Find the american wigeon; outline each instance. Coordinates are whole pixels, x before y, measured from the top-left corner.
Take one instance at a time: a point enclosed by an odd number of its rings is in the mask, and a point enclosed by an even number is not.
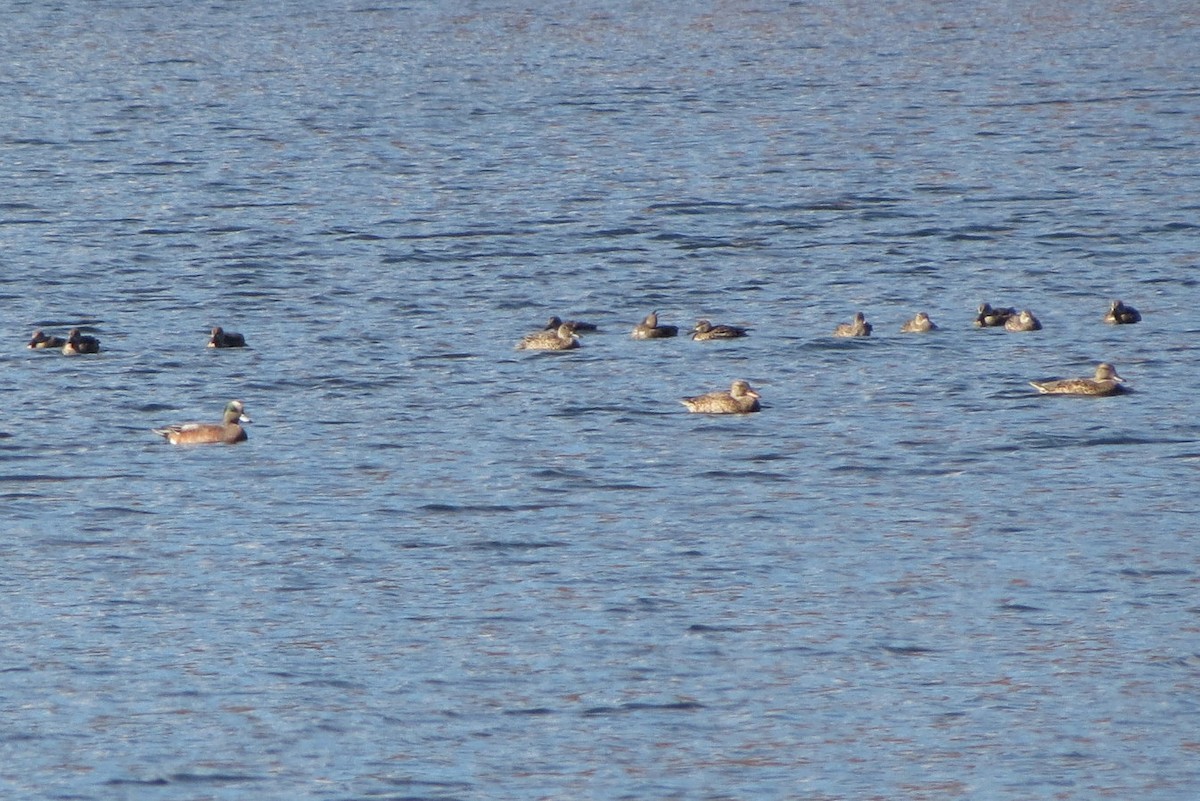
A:
[[[691,338],[696,341],[702,341],[718,339],[728,339],[748,336],[748,328],[730,325],[714,325],[705,319],[701,319],[695,324]]]
[[[538,331],[527,335],[517,344],[516,348],[522,350],[546,350],[559,351],[579,348],[578,338],[570,324],[562,323],[553,331]]]
[[[659,324],[656,310],[647,315],[641,323],[634,327],[631,334],[632,338],[640,340],[675,337],[678,333],[678,326]]]
[[[1019,332],[1041,330],[1042,326],[1039,320],[1028,310],[1023,310],[1018,314],[1010,317],[1005,321],[1004,325],[1005,331]]]
[[[66,340],[62,337],[46,335],[40,328],[33,331],[30,342],[28,344],[28,348],[33,349],[60,349],[66,344]]]
[[[543,329],[547,331],[556,331],[562,324],[568,324],[574,332],[593,332],[598,330],[598,326],[592,323],[582,321],[568,320],[565,321],[557,316],[551,316]]]
[[[1134,308],[1126,305],[1120,300],[1113,300],[1107,313],[1104,319],[1106,323],[1117,325],[1122,324],[1133,324],[1141,321],[1141,314]]]
[[[252,422],[244,412],[244,404],[236,399],[226,405],[222,423],[189,423],[174,425],[159,429],[152,429],[154,433],[161,435],[173,445],[200,444],[231,444],[247,440],[247,434],[240,424]]]
[[[221,326],[216,326],[212,328],[210,340],[206,346],[210,348],[233,348],[246,347],[245,339],[242,334],[233,332],[226,332]]]
[[[83,335],[80,332],[78,328],[72,328],[69,333],[66,341],[61,348],[64,355],[74,355],[94,353],[98,353],[100,349],[100,342],[96,337]]]
[[[1029,382],[1042,394],[1054,394],[1100,396],[1119,394],[1127,390],[1124,386],[1125,380],[1117,374],[1115,368],[1110,363],[1099,363],[1092,378],[1081,378],[1065,379],[1042,382]]]
[[[721,391],[713,392],[698,396],[682,398],[681,402],[690,412],[715,414],[759,412],[760,408],[759,400],[760,396],[745,380],[737,380],[732,383],[731,390],[727,392]]]
[[[856,312],[851,323],[842,323],[837,325],[833,333],[835,337],[869,337],[874,327],[865,320],[865,315],[861,312]]]
[[[900,331],[904,333],[917,333],[933,331],[938,329],[938,326],[934,323],[926,312],[918,312],[914,317],[902,325]]]
[[[984,303],[979,306],[977,316],[974,323],[975,327],[999,327],[1005,325],[1008,319],[1017,313],[1015,309],[1010,307],[1002,308],[993,308],[989,303]]]

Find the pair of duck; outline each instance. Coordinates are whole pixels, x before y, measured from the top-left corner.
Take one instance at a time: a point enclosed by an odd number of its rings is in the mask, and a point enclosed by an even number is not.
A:
[[[63,355],[74,355],[100,353],[100,341],[95,337],[82,334],[78,328],[72,328],[65,340],[61,337],[47,335],[40,329],[35,330],[29,343],[28,348],[37,350],[60,349]]]
[[[713,325],[708,319],[700,319],[693,328],[691,338],[695,341],[706,341],[724,339],[732,339],[748,336],[749,328],[724,324]],[[630,334],[633,339],[641,340],[674,337],[678,335],[678,327],[659,323],[656,310],[645,317],[642,322],[635,326]]]
[[[874,327],[865,319],[865,315],[861,312],[856,312],[851,322],[838,324],[834,330],[833,335],[837,337],[870,337]],[[911,319],[902,324],[900,331],[904,333],[922,333],[937,330],[937,326],[926,312],[919,312]]]
[[[1006,330],[1016,332],[1041,330],[1042,326],[1039,320],[1028,310],[1018,311],[1013,307],[995,308],[986,302],[979,307],[977,316],[974,323],[975,327],[1002,327]]]

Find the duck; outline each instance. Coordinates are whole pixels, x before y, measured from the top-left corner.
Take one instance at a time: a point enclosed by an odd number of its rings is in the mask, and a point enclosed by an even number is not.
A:
[[[62,337],[46,335],[40,328],[33,331],[30,342],[28,344],[28,349],[60,349],[66,344],[66,340]]]
[[[543,330],[531,333],[525,336],[515,347],[519,350],[544,350],[559,351],[579,348],[578,338],[570,323],[562,323],[553,331]]]
[[[158,429],[152,429],[153,433],[163,436],[171,445],[206,444],[233,444],[247,440],[247,434],[240,424],[252,422],[245,413],[244,404],[238,400],[232,400],[225,406],[222,423],[188,423],[173,425]]]
[[[678,336],[678,326],[659,324],[657,310],[647,315],[641,323],[635,326],[631,334],[632,338],[640,340],[660,338],[668,338]]]
[[[871,324],[866,321],[863,312],[856,312],[851,323],[842,323],[837,325],[833,333],[835,337],[866,337],[870,335],[873,328]]]
[[[729,339],[748,336],[748,328],[730,325],[712,325],[707,319],[700,319],[694,327],[691,339],[695,341],[701,341],[719,339]]]
[[[1115,395],[1128,391],[1124,385],[1126,380],[1118,375],[1112,364],[1104,362],[1097,365],[1093,378],[1082,378],[1064,379],[1042,382],[1029,382],[1041,394],[1053,394],[1099,396]]]
[[[914,317],[902,325],[900,331],[904,333],[916,333],[933,331],[938,329],[938,326],[934,323],[926,312],[918,312]]]
[[[1112,300],[1109,310],[1105,316],[1104,321],[1109,324],[1119,325],[1122,324],[1133,324],[1141,321],[1141,314],[1134,308],[1126,305],[1120,300]]]
[[[572,330],[576,332],[593,332],[598,330],[598,326],[592,323],[581,321],[569,320],[565,321],[557,316],[551,316],[543,329],[547,331],[555,331],[564,323],[571,326]]]
[[[98,353],[100,350],[100,341],[94,337],[81,334],[78,328],[72,328],[69,333],[66,341],[61,348],[64,355],[76,355],[90,353]]]
[[[730,392],[718,391],[698,396],[682,398],[681,402],[691,413],[734,414],[760,412],[759,393],[753,389],[747,381],[738,379],[732,383]]]
[[[989,303],[983,303],[978,308],[978,313],[974,325],[977,327],[999,327],[1005,325],[1008,319],[1017,313],[1014,308],[993,308]]]
[[[1005,331],[1018,332],[1041,330],[1042,326],[1039,320],[1027,309],[1021,311],[1018,315],[1011,316],[1005,321],[1004,325]]]
[[[212,328],[210,340],[206,346],[210,348],[233,348],[246,347],[245,338],[241,333],[227,332],[220,326],[216,326]]]

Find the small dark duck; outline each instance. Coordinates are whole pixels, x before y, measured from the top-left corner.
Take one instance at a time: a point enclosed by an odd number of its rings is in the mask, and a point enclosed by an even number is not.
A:
[[[1134,308],[1126,305],[1120,300],[1113,300],[1107,313],[1104,319],[1106,323],[1115,325],[1132,324],[1137,323],[1141,321],[1141,314]]]
[[[735,380],[729,392],[722,391],[712,392],[699,396],[683,398],[681,402],[690,412],[713,414],[740,414],[760,411],[759,394],[744,380]]]
[[[28,348],[33,349],[60,349],[66,344],[66,340],[61,337],[47,335],[40,329],[33,331],[31,339],[28,344]]]
[[[62,347],[62,354],[67,355],[91,354],[100,352],[100,342],[96,337],[82,335],[78,328],[70,330],[66,341]]]
[[[1093,378],[1081,378],[1065,379],[1042,382],[1029,382],[1041,394],[1084,395],[1089,396],[1108,396],[1126,392],[1125,380],[1118,375],[1112,364],[1100,363],[1097,367]]]
[[[543,329],[547,331],[556,331],[562,324],[568,324],[574,332],[594,332],[598,330],[598,326],[592,323],[582,321],[568,320],[565,321],[557,316],[551,316]]]
[[[233,400],[226,405],[222,423],[189,423],[174,425],[159,429],[153,429],[154,433],[164,437],[168,442],[174,445],[205,444],[232,444],[247,440],[247,434],[240,424],[252,422],[244,412],[244,405],[241,401]]]
[[[647,315],[641,323],[635,326],[631,334],[632,338],[640,340],[676,337],[678,333],[678,326],[659,324],[657,310]]]
[[[1017,313],[1014,308],[993,308],[989,303],[984,303],[979,306],[977,316],[974,323],[975,327],[999,327],[1005,325],[1008,319]]]
[[[574,349],[579,347],[578,337],[574,332],[573,326],[569,323],[561,323],[554,331],[545,330],[539,331],[527,335],[515,346],[519,350],[541,350],[560,351]]]
[[[233,332],[226,332],[221,326],[215,326],[212,329],[210,340],[206,346],[210,348],[235,348],[246,347],[245,339],[242,334]]]
[[[937,330],[938,326],[934,323],[926,312],[918,312],[914,317],[902,325],[900,331],[903,333],[922,333]]]
[[[743,327],[728,325],[714,325],[706,319],[701,319],[695,324],[691,338],[695,341],[701,341],[721,339],[730,339],[748,336],[748,329]]]
[[[1020,332],[1041,330],[1042,326],[1039,320],[1028,310],[1023,310],[1019,314],[1009,317],[1004,324],[1005,331],[1016,332]]]
[[[835,337],[869,337],[873,329],[872,325],[865,320],[865,315],[861,312],[856,312],[851,323],[842,323],[837,325],[833,333]]]

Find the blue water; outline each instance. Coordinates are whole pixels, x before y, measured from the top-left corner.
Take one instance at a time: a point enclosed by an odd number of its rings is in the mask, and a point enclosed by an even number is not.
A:
[[[0,28],[0,402],[0,713],[0,796],[13,799],[1136,799],[1190,801],[1200,789],[1200,604],[1197,266],[1200,261],[1200,12],[1185,2],[848,3],[427,2],[139,3],[11,3]],[[171,448],[149,429],[182,420],[216,420],[230,398],[246,401],[250,441],[234,447]],[[628,330],[651,310],[687,329],[700,317],[753,328],[738,342],[631,341]],[[1111,360],[1135,392],[1102,399],[1037,397],[1027,381],[1087,374]],[[689,416],[677,399],[728,386],[745,377],[764,397],[760,415]],[[601,326],[566,355],[515,351],[514,343],[555,313]],[[102,354],[72,359],[23,347],[35,326],[63,336],[74,325],[102,339]],[[971,327],[979,302],[1033,309],[1045,330],[1021,335]],[[870,340],[835,340],[829,333],[860,309],[876,327]],[[1117,296],[1143,312],[1141,325],[1106,327],[1101,317]],[[246,334],[246,350],[205,349],[212,324]],[[942,330],[901,336],[899,325],[924,309]]]

